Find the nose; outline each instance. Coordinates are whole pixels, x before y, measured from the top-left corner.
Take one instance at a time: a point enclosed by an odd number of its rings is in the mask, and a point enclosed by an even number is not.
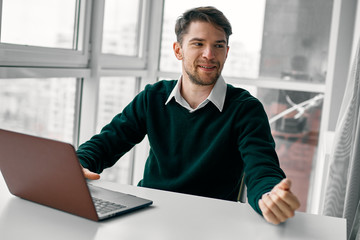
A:
[[[215,50],[212,48],[214,47],[208,46],[204,48],[202,55],[205,58],[210,59],[214,59],[215,57]]]

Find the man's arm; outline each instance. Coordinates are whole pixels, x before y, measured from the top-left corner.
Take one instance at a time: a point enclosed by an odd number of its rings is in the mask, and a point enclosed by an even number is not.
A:
[[[146,111],[145,106],[146,100],[144,100],[146,93],[143,91],[134,98],[132,102],[125,107],[122,112],[118,114],[112,119],[110,123],[103,127],[100,133],[93,136],[91,139],[80,145],[76,153],[81,165],[85,168],[93,172],[100,173],[106,168],[113,166],[117,161],[135,145],[140,142],[146,134],[145,121],[145,115]]]
[[[295,212],[300,206],[299,200],[297,198],[290,190],[291,186],[291,181],[288,179],[284,179],[273,188],[271,192],[264,194],[258,203],[261,210],[266,221],[274,224],[278,224],[294,216]]]

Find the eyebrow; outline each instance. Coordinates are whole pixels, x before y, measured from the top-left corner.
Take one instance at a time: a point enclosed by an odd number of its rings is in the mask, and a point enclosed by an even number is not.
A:
[[[199,38],[193,38],[188,41],[190,42],[197,41],[201,42],[205,41],[205,39]],[[218,43],[222,43],[226,44],[226,41],[224,40],[218,40],[214,42]]]

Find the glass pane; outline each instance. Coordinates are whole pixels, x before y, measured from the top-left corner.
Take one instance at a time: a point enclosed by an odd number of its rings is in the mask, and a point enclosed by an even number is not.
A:
[[[136,77],[104,77],[100,79],[99,105],[98,109],[97,132],[100,132],[101,128],[111,121],[114,116],[121,112],[126,105],[130,103],[135,96],[136,92]],[[126,154],[112,167],[105,170],[102,174],[102,179],[103,179],[124,184],[130,184],[130,172],[132,169],[131,165],[133,161],[132,156],[132,150]]]
[[[140,31],[140,1],[138,0],[126,1],[128,0],[105,0],[105,10],[103,32],[103,39],[102,52],[105,53],[121,55],[132,56],[137,56],[139,47]]]
[[[3,0],[1,26],[1,42],[6,43],[60,48],[73,49],[74,36],[76,0]]]
[[[316,155],[318,144],[323,98],[323,94],[319,93],[312,93],[296,91],[282,90],[262,88],[258,88],[251,86],[237,86],[248,90],[262,102],[271,124],[272,134],[276,143],[276,150],[279,157],[281,167],[289,178],[293,181],[292,191],[297,195],[301,203],[301,207],[298,211],[306,211],[308,192],[313,159],[316,159]]]
[[[181,72],[180,62],[175,58],[172,48],[172,43],[176,40],[174,30],[176,18],[189,8],[212,5],[222,11],[229,20],[233,28],[233,33],[230,37],[229,44],[230,48],[228,58],[223,71],[224,76],[253,78],[264,77],[270,77],[287,80],[297,81],[320,82],[325,81],[331,19],[333,1],[321,0],[304,1],[300,0],[283,1],[275,0],[243,1],[224,1],[232,4],[227,4],[214,0],[198,1],[184,0],[181,5],[166,0],[165,2],[160,67],[160,71],[171,72]]]
[[[76,79],[62,78],[51,78],[49,79],[0,79],[0,124],[1,128],[30,134],[72,143],[74,139],[74,125],[76,90]]]
[[[329,43],[333,1],[323,0],[316,0],[308,1],[296,0],[288,1],[268,0],[266,5],[264,27],[263,40],[260,65],[260,76],[280,78],[284,80],[312,82],[325,82]]]

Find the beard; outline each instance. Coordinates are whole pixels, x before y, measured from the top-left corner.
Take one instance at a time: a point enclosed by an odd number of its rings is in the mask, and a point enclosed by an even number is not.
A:
[[[204,86],[208,86],[213,85],[218,81],[216,80],[220,77],[221,71],[216,72],[216,73],[213,77],[206,80],[201,78],[197,70],[190,72],[185,66],[184,69],[189,78],[191,82],[197,85]],[[219,64],[216,65],[219,66]]]

